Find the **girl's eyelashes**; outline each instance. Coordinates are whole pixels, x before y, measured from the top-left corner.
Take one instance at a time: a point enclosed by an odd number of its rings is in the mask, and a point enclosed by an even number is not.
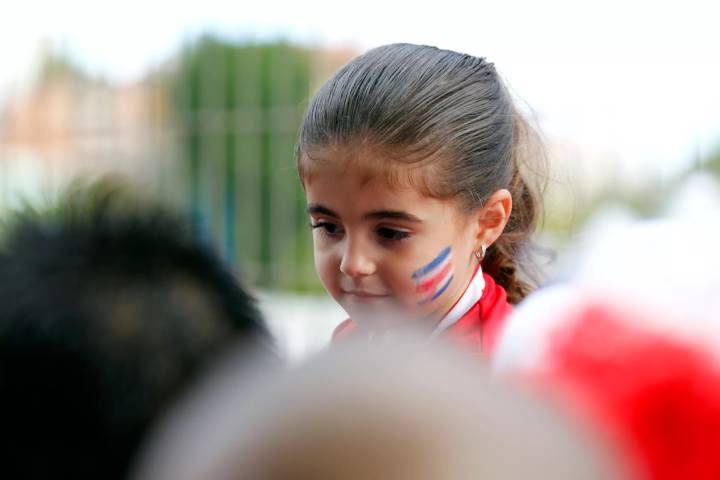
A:
[[[380,227],[375,230],[375,232],[381,242],[390,243],[400,242],[410,237],[411,233],[406,231],[387,227]],[[338,224],[327,221],[312,221],[309,226],[314,230],[320,229],[321,234],[333,238],[337,238],[344,234],[344,229]]]
[[[332,237],[337,236],[343,233],[341,227],[335,223],[324,221],[318,221],[316,222],[311,222],[310,226],[313,230],[317,229],[321,229],[321,233]]]
[[[382,239],[386,241],[399,242],[406,239],[410,237],[410,232],[395,229],[386,227],[381,227],[376,230],[377,235]]]

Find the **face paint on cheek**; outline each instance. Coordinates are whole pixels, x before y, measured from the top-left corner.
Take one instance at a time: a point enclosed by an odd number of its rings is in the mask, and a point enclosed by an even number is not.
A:
[[[444,249],[429,263],[412,273],[412,279],[416,286],[415,290],[418,297],[417,305],[423,305],[433,301],[440,297],[450,284],[453,279],[454,269],[451,260],[452,260],[451,247],[449,246]]]

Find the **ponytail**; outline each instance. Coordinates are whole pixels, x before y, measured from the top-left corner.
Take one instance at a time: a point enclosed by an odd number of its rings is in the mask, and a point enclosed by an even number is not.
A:
[[[504,231],[489,249],[482,263],[483,271],[489,275],[506,290],[509,303],[516,304],[534,290],[541,281],[542,273],[533,260],[534,255],[543,250],[534,243],[534,233],[542,216],[542,195],[545,185],[547,163],[542,143],[537,132],[520,113],[514,109],[513,118],[512,176],[509,188],[513,201],[512,211]],[[533,178],[534,182],[527,180]]]

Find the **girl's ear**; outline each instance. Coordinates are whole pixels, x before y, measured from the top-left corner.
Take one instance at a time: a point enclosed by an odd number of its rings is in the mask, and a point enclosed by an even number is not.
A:
[[[509,219],[512,209],[512,197],[510,193],[507,189],[500,189],[493,193],[488,199],[483,207],[479,210],[477,218],[478,226],[476,241],[477,241],[476,250],[480,250],[482,244],[488,247],[495,242],[502,233]]]

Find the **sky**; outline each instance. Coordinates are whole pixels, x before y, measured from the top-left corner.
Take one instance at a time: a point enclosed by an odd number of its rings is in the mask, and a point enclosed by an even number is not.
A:
[[[603,2],[510,0],[494,2],[446,0],[430,3],[371,0],[349,3],[328,0],[247,2],[218,0],[191,2],[159,0],[93,1],[75,0],[60,2],[26,0],[4,10],[0,19],[0,99],[25,88],[43,43],[52,42],[79,60],[90,71],[126,83],[141,76],[144,71],[172,55],[180,45],[203,32],[217,32],[234,38],[261,39],[282,38],[316,46],[350,46],[360,51],[386,43],[402,41],[435,45],[489,58],[505,78],[515,95],[529,105],[547,136],[569,144],[569,160],[600,172],[608,161],[626,177],[640,179],[649,175],[668,176],[720,149],[720,34],[717,30],[718,2],[690,0],[681,2],[609,0]]]

